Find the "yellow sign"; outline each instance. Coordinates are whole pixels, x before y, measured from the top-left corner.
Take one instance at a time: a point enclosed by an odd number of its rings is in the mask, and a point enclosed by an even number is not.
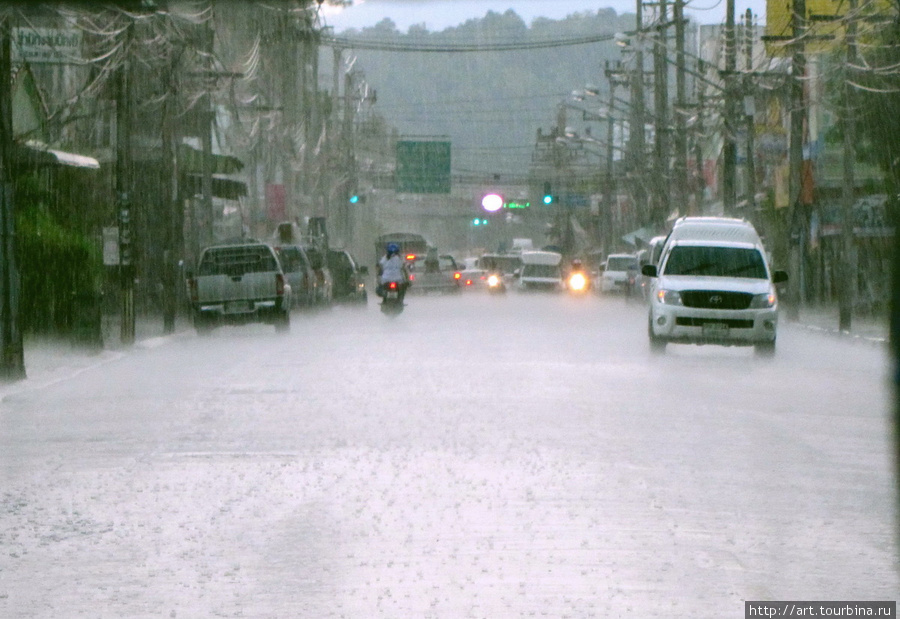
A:
[[[850,0],[806,0],[806,33],[804,47],[805,53],[821,53],[831,51],[845,42],[845,28],[850,8]],[[792,52],[793,32],[793,0],[767,0],[766,11],[766,52],[772,56],[790,56]],[[895,14],[897,9],[893,0],[858,0],[856,13],[859,17],[856,21],[858,36],[863,37],[878,27],[870,18],[879,15],[887,17]]]

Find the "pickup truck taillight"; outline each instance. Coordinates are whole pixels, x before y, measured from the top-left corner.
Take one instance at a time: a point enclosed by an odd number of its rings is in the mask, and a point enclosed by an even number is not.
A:
[[[197,281],[195,278],[188,278],[187,282],[190,298],[193,303],[197,303],[199,300]]]
[[[285,284],[284,275],[280,273],[276,273],[276,296],[280,297],[284,296],[284,292]]]
[[[461,273],[459,272],[455,272],[454,275],[454,279],[456,280],[460,280],[461,278]]]

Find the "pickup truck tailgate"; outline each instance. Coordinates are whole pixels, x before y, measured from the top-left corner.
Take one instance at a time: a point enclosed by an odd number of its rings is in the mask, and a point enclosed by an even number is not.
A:
[[[253,311],[255,301],[271,300],[278,296],[278,281],[279,267],[273,253],[266,246],[249,246],[220,247],[208,249],[201,258],[196,281],[198,301],[201,305],[226,304],[225,311]]]

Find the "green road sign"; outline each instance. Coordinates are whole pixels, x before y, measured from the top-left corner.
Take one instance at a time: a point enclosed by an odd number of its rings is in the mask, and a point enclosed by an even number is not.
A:
[[[451,142],[431,140],[423,141],[402,140],[397,142],[396,173],[396,192],[401,193],[420,193],[425,194],[444,193],[449,194],[451,190],[450,172],[451,166]]]

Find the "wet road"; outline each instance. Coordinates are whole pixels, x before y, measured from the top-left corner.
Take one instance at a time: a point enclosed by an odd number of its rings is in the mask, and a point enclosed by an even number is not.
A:
[[[295,315],[290,335],[280,337],[268,326],[225,328],[204,339],[188,334],[105,361],[45,388],[20,390],[4,398],[0,410],[0,617],[348,617],[743,617],[743,600],[896,599],[900,586],[895,551],[886,353],[882,348],[782,325],[776,359],[757,359],[749,349],[671,346],[664,357],[652,357],[647,347],[645,309],[616,298],[468,294],[449,298],[412,296],[402,317],[384,318],[374,306]]]

